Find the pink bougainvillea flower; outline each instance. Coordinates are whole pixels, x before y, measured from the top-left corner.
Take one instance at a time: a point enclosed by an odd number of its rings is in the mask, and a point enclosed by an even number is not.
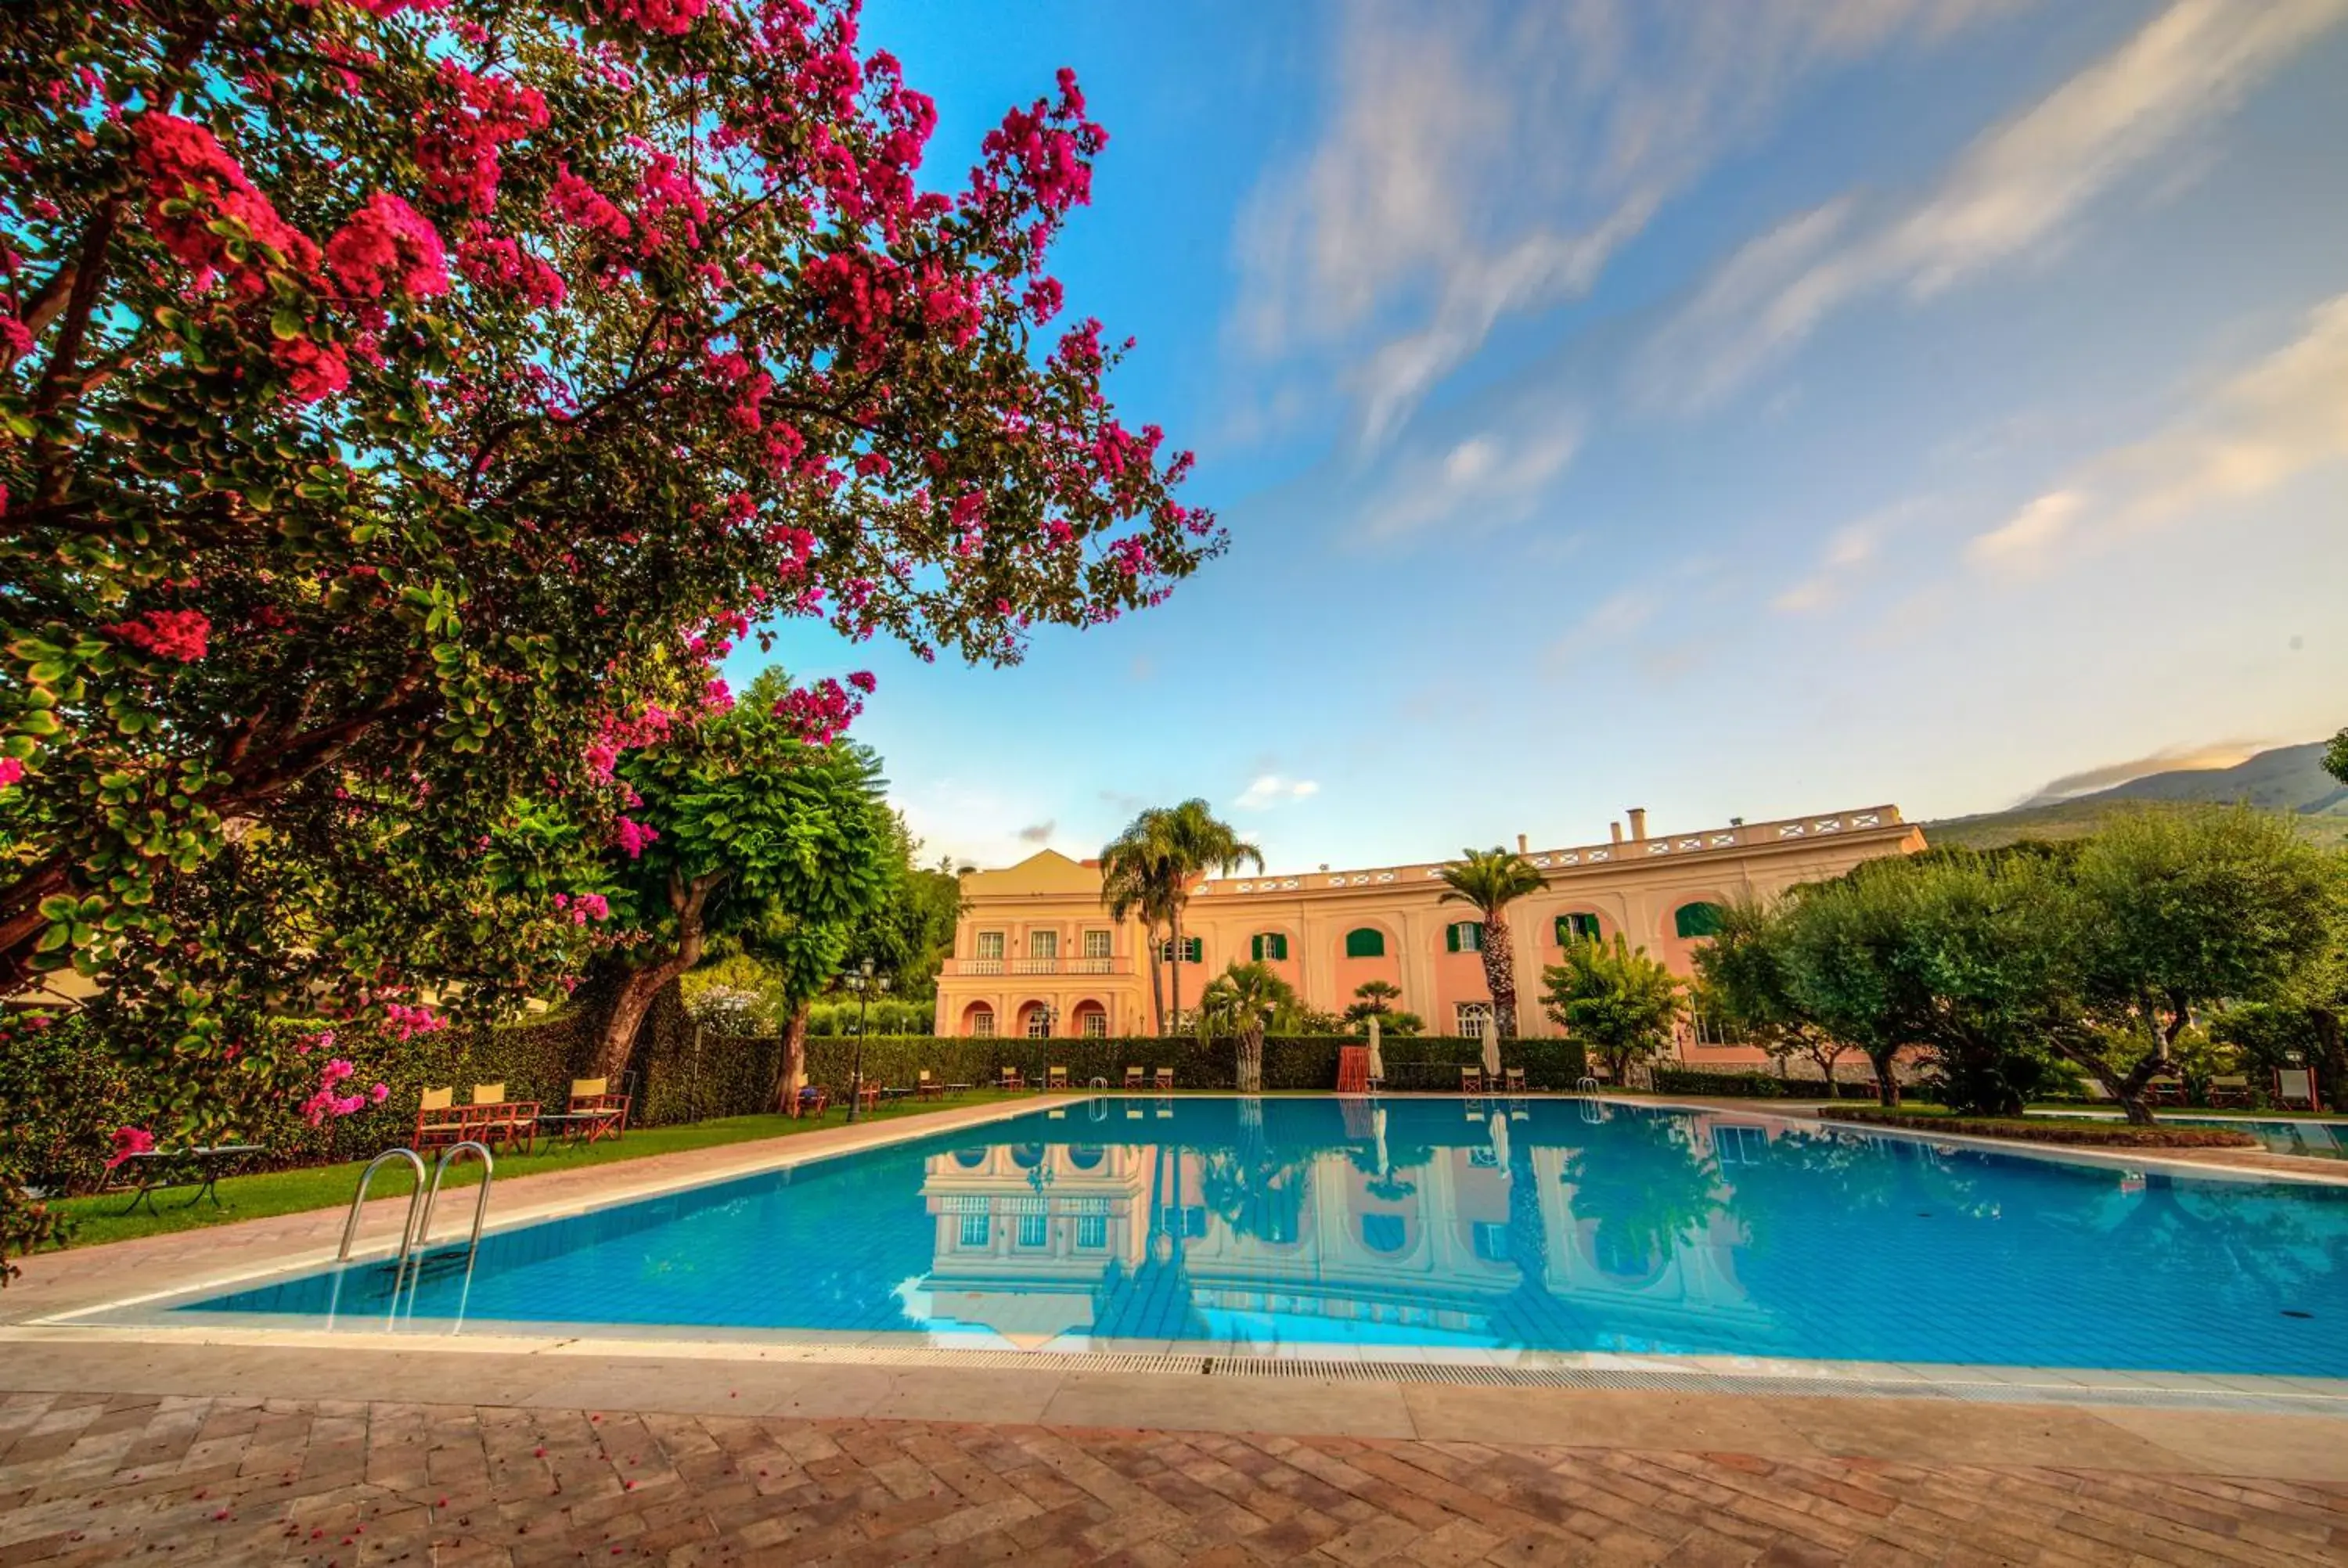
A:
[[[25,773],[24,764],[15,757],[0,757],[0,789],[11,786],[21,781]]]
[[[624,815],[616,817],[613,827],[613,842],[633,860],[640,857],[644,850],[659,838],[657,830]]]
[[[210,621],[201,612],[193,610],[149,610],[139,620],[105,626],[103,630],[121,641],[158,656],[184,663],[201,660],[207,652]]]
[[[113,1135],[113,1153],[105,1163],[105,1169],[111,1171],[133,1156],[149,1153],[154,1149],[156,1141],[151,1132],[140,1128],[126,1125],[118,1128]]]
[[[299,338],[274,343],[272,355],[287,374],[287,391],[295,402],[308,405],[345,390],[349,381],[349,368],[344,349],[338,344]]]
[[[336,282],[353,298],[372,301],[391,294],[421,299],[446,293],[449,285],[442,243],[435,226],[397,196],[378,190],[325,245],[326,262]]]
[[[404,1041],[417,1034],[437,1031],[447,1027],[447,1020],[423,1006],[412,1006],[393,1002],[386,1003],[384,1009],[386,1025],[396,1040]]]
[[[216,224],[242,232],[278,258],[276,264],[304,277],[314,272],[320,258],[316,244],[284,222],[268,200],[254,190],[242,169],[202,125],[171,115],[152,110],[139,117],[132,132],[137,145],[133,166],[148,183],[147,225],[175,257],[200,274],[219,274],[239,294],[254,299],[267,292],[270,258],[247,247],[242,259],[230,251],[227,236],[215,231]]]

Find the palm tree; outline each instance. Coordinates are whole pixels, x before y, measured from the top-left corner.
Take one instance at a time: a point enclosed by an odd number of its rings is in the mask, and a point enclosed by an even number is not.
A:
[[[1184,877],[1172,860],[1166,829],[1169,813],[1153,807],[1139,814],[1122,834],[1102,850],[1103,902],[1112,918],[1119,921],[1137,915],[1144,926],[1149,955],[1154,1020],[1158,1034],[1166,1033],[1166,1013],[1159,928],[1170,920]]]
[[[1181,1013],[1181,966],[1185,954],[1181,919],[1192,880],[1210,872],[1225,876],[1250,863],[1260,872],[1265,864],[1259,847],[1239,837],[1232,826],[1215,818],[1207,801],[1195,797],[1162,813],[1162,841],[1172,870],[1178,874],[1170,888],[1169,916],[1173,952],[1171,974],[1171,1011],[1178,1020]]]
[[[1262,1042],[1269,1020],[1295,1008],[1298,994],[1265,963],[1233,961],[1225,972],[1208,985],[1200,998],[1201,1031],[1217,1028],[1229,1029],[1237,1039],[1236,1081],[1241,1094],[1256,1094],[1262,1091]]]
[[[1503,1038],[1516,1035],[1516,992],[1511,937],[1503,913],[1509,902],[1543,887],[1543,876],[1520,854],[1497,847],[1488,851],[1464,850],[1464,860],[1443,866],[1439,875],[1447,886],[1441,901],[1462,901],[1476,907],[1481,917],[1481,954],[1497,1030]]]

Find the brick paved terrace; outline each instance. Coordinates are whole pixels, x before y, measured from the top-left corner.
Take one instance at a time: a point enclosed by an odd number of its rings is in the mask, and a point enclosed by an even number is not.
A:
[[[1684,1563],[2321,1563],[2348,1561],[2348,1483],[2007,1464],[1925,1464],[1828,1453],[1777,1458],[1743,1452],[844,1419],[808,1419],[459,1405],[74,1393],[17,1393],[0,1403],[0,1565],[155,1562],[555,1564],[585,1562],[1244,1564]]]

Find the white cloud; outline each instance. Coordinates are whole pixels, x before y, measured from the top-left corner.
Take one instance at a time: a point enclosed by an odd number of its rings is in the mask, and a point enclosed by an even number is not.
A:
[[[1825,608],[1838,600],[1849,579],[1874,559],[1879,547],[1879,526],[1864,521],[1839,530],[1829,541],[1817,569],[1810,575],[1783,590],[1772,600],[1772,607],[1784,613],[1804,613]]]
[[[1805,339],[1830,313],[1860,297],[1895,288],[1920,299],[1948,289],[1976,271],[2059,247],[2085,212],[2122,181],[2140,173],[2158,182],[2207,150],[2190,140],[2312,39],[2348,16],[2348,0],[2178,0],[2119,46],[2064,83],[2036,105],[1977,138],[1921,201],[1857,223],[1848,198],[1800,216],[1744,246],[1647,348],[1637,375],[1648,400],[1694,409],[1713,403]]]
[[[1999,528],[1977,536],[1968,547],[1968,554],[1978,565],[2008,570],[2026,570],[2042,561],[2063,538],[2085,505],[2086,498],[2075,490],[2057,490],[2036,497]]]
[[[1302,347],[1334,346],[1341,379],[1359,402],[1365,443],[1390,436],[1443,378],[1478,352],[1501,320],[1586,294],[1613,254],[1720,157],[1767,122],[1803,79],[1905,39],[1931,41],[2017,0],[1530,0],[1513,5],[1427,6],[1399,0],[1367,0],[1341,9],[1332,116],[1314,147],[1268,172],[1242,213],[1234,242],[1244,282],[1231,335],[1267,359]]]
[[[2148,438],[2097,456],[2059,487],[2028,503],[2009,520],[1971,540],[1967,554],[1978,567],[2008,574],[2026,574],[2052,565],[2065,550],[2089,549],[2137,532],[2267,495],[2311,470],[2348,460],[2348,292],[2316,306],[2298,337],[2230,377],[2194,406]]]
[[[1362,538],[1384,542],[1452,521],[1493,526],[1519,520],[1529,513],[1550,482],[1568,466],[1581,443],[1581,418],[1573,413],[1541,418],[1520,414],[1511,419],[1514,430],[1488,430],[1449,445],[1403,453],[1375,477],[1376,493],[1363,507],[1356,526]]]
[[[1248,811],[1268,810],[1281,804],[1303,801],[1317,794],[1320,787],[1316,781],[1287,778],[1276,774],[1267,774],[1256,777],[1232,803],[1234,808]]]
[[[1561,661],[1624,641],[1644,627],[1662,607],[1662,600],[1651,591],[1627,588],[1615,592],[1592,609],[1581,621],[1551,643],[1549,651],[1552,659]]]

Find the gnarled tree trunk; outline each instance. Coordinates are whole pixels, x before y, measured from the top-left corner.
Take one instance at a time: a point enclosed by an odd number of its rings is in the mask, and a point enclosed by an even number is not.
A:
[[[1897,1049],[1888,1052],[1865,1052],[1876,1074],[1879,1102],[1884,1108],[1896,1108],[1900,1102],[1900,1088],[1895,1071]]]
[[[775,1091],[775,1109],[785,1113],[790,1112],[800,1089],[806,1084],[806,1045],[809,1002],[804,999],[797,1002],[785,1025],[782,1053],[778,1067]]]
[[[597,1052],[598,1074],[616,1081],[623,1075],[636,1034],[655,998],[664,988],[698,962],[705,944],[704,917],[709,895],[725,878],[725,873],[707,873],[687,884],[672,874],[669,897],[677,919],[678,939],[673,952],[645,967],[632,971],[618,989],[613,1011],[604,1023]]]

